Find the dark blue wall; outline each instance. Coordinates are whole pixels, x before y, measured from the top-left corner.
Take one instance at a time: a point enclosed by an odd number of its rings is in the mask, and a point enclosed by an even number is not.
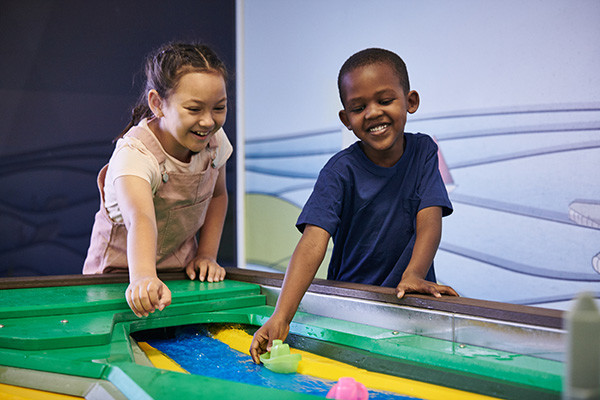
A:
[[[225,61],[232,75],[235,70],[235,0],[160,1],[156,0],[134,1],[105,0],[99,1],[0,0],[0,276],[79,274],[87,250],[93,218],[99,204],[96,182],[96,173],[108,160],[113,148],[111,141],[128,122],[130,110],[142,87],[141,65],[145,55],[164,42],[174,40],[199,40],[213,47]],[[228,216],[219,260],[226,265],[235,263],[234,220],[231,211]],[[232,78],[229,94],[230,100],[226,131],[235,147],[235,86]],[[230,194],[230,210],[235,202],[235,159],[228,163],[228,186]]]

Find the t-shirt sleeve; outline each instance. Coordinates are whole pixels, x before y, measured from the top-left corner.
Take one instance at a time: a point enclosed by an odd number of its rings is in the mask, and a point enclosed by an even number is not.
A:
[[[442,208],[442,216],[449,216],[453,211],[452,205],[449,199],[447,191],[444,184],[439,170],[438,147],[436,143],[430,138],[428,138],[421,178],[417,189],[417,193],[420,199],[419,210],[429,207],[438,206]]]
[[[297,221],[296,226],[299,231],[303,232],[306,225],[309,224],[321,227],[333,236],[337,229],[341,220],[343,193],[343,183],[338,174],[328,169],[323,169],[320,173],[313,190],[302,211]]]
[[[218,169],[225,165],[227,160],[229,159],[233,152],[233,147],[228,139],[226,134],[223,129],[219,129],[215,134],[218,145],[215,158],[213,162],[214,167]]]
[[[137,176],[149,182],[154,192],[158,186],[160,179],[160,173],[158,163],[155,157],[145,147],[140,141],[134,138],[123,138],[121,143],[118,143],[110,161],[109,167],[111,171],[109,175],[113,184],[117,177],[126,176]]]

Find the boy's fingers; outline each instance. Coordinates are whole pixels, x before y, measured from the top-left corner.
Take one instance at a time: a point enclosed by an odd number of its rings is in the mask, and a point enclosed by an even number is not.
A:
[[[455,296],[460,297],[459,295],[452,287],[448,286],[442,286],[441,289],[442,289],[441,291],[446,294]]]
[[[260,360],[259,356],[270,349],[265,349],[265,344],[270,344],[268,336],[264,333],[262,328],[261,328],[255,332],[250,348],[250,354],[253,360],[256,364],[260,364]]]
[[[250,354],[255,364],[260,364],[259,352],[260,346],[259,340],[255,338],[252,342],[250,348]]]

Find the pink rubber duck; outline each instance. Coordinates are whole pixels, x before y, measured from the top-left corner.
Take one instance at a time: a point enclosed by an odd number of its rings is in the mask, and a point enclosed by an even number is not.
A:
[[[329,391],[326,397],[327,399],[346,400],[367,400],[369,396],[368,390],[366,388],[362,383],[356,381],[350,377],[341,377],[338,381]]]

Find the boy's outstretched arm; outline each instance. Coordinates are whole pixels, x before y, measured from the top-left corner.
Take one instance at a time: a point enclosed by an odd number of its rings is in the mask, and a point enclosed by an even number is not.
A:
[[[289,326],[304,294],[310,285],[325,255],[330,237],[329,233],[322,228],[312,225],[307,225],[300,240],[295,249],[285,274],[282,289],[273,314],[265,324],[255,332],[250,348],[250,353],[255,363],[260,364],[259,355],[269,350],[274,339],[285,340],[289,331]]]
[[[453,288],[425,280],[425,277],[432,263],[441,239],[442,223],[442,212],[441,207],[435,207],[422,208],[417,214],[416,219],[416,238],[411,259],[396,289],[397,297],[402,298],[405,293],[424,293],[439,297],[443,294],[458,296],[458,294]]]

